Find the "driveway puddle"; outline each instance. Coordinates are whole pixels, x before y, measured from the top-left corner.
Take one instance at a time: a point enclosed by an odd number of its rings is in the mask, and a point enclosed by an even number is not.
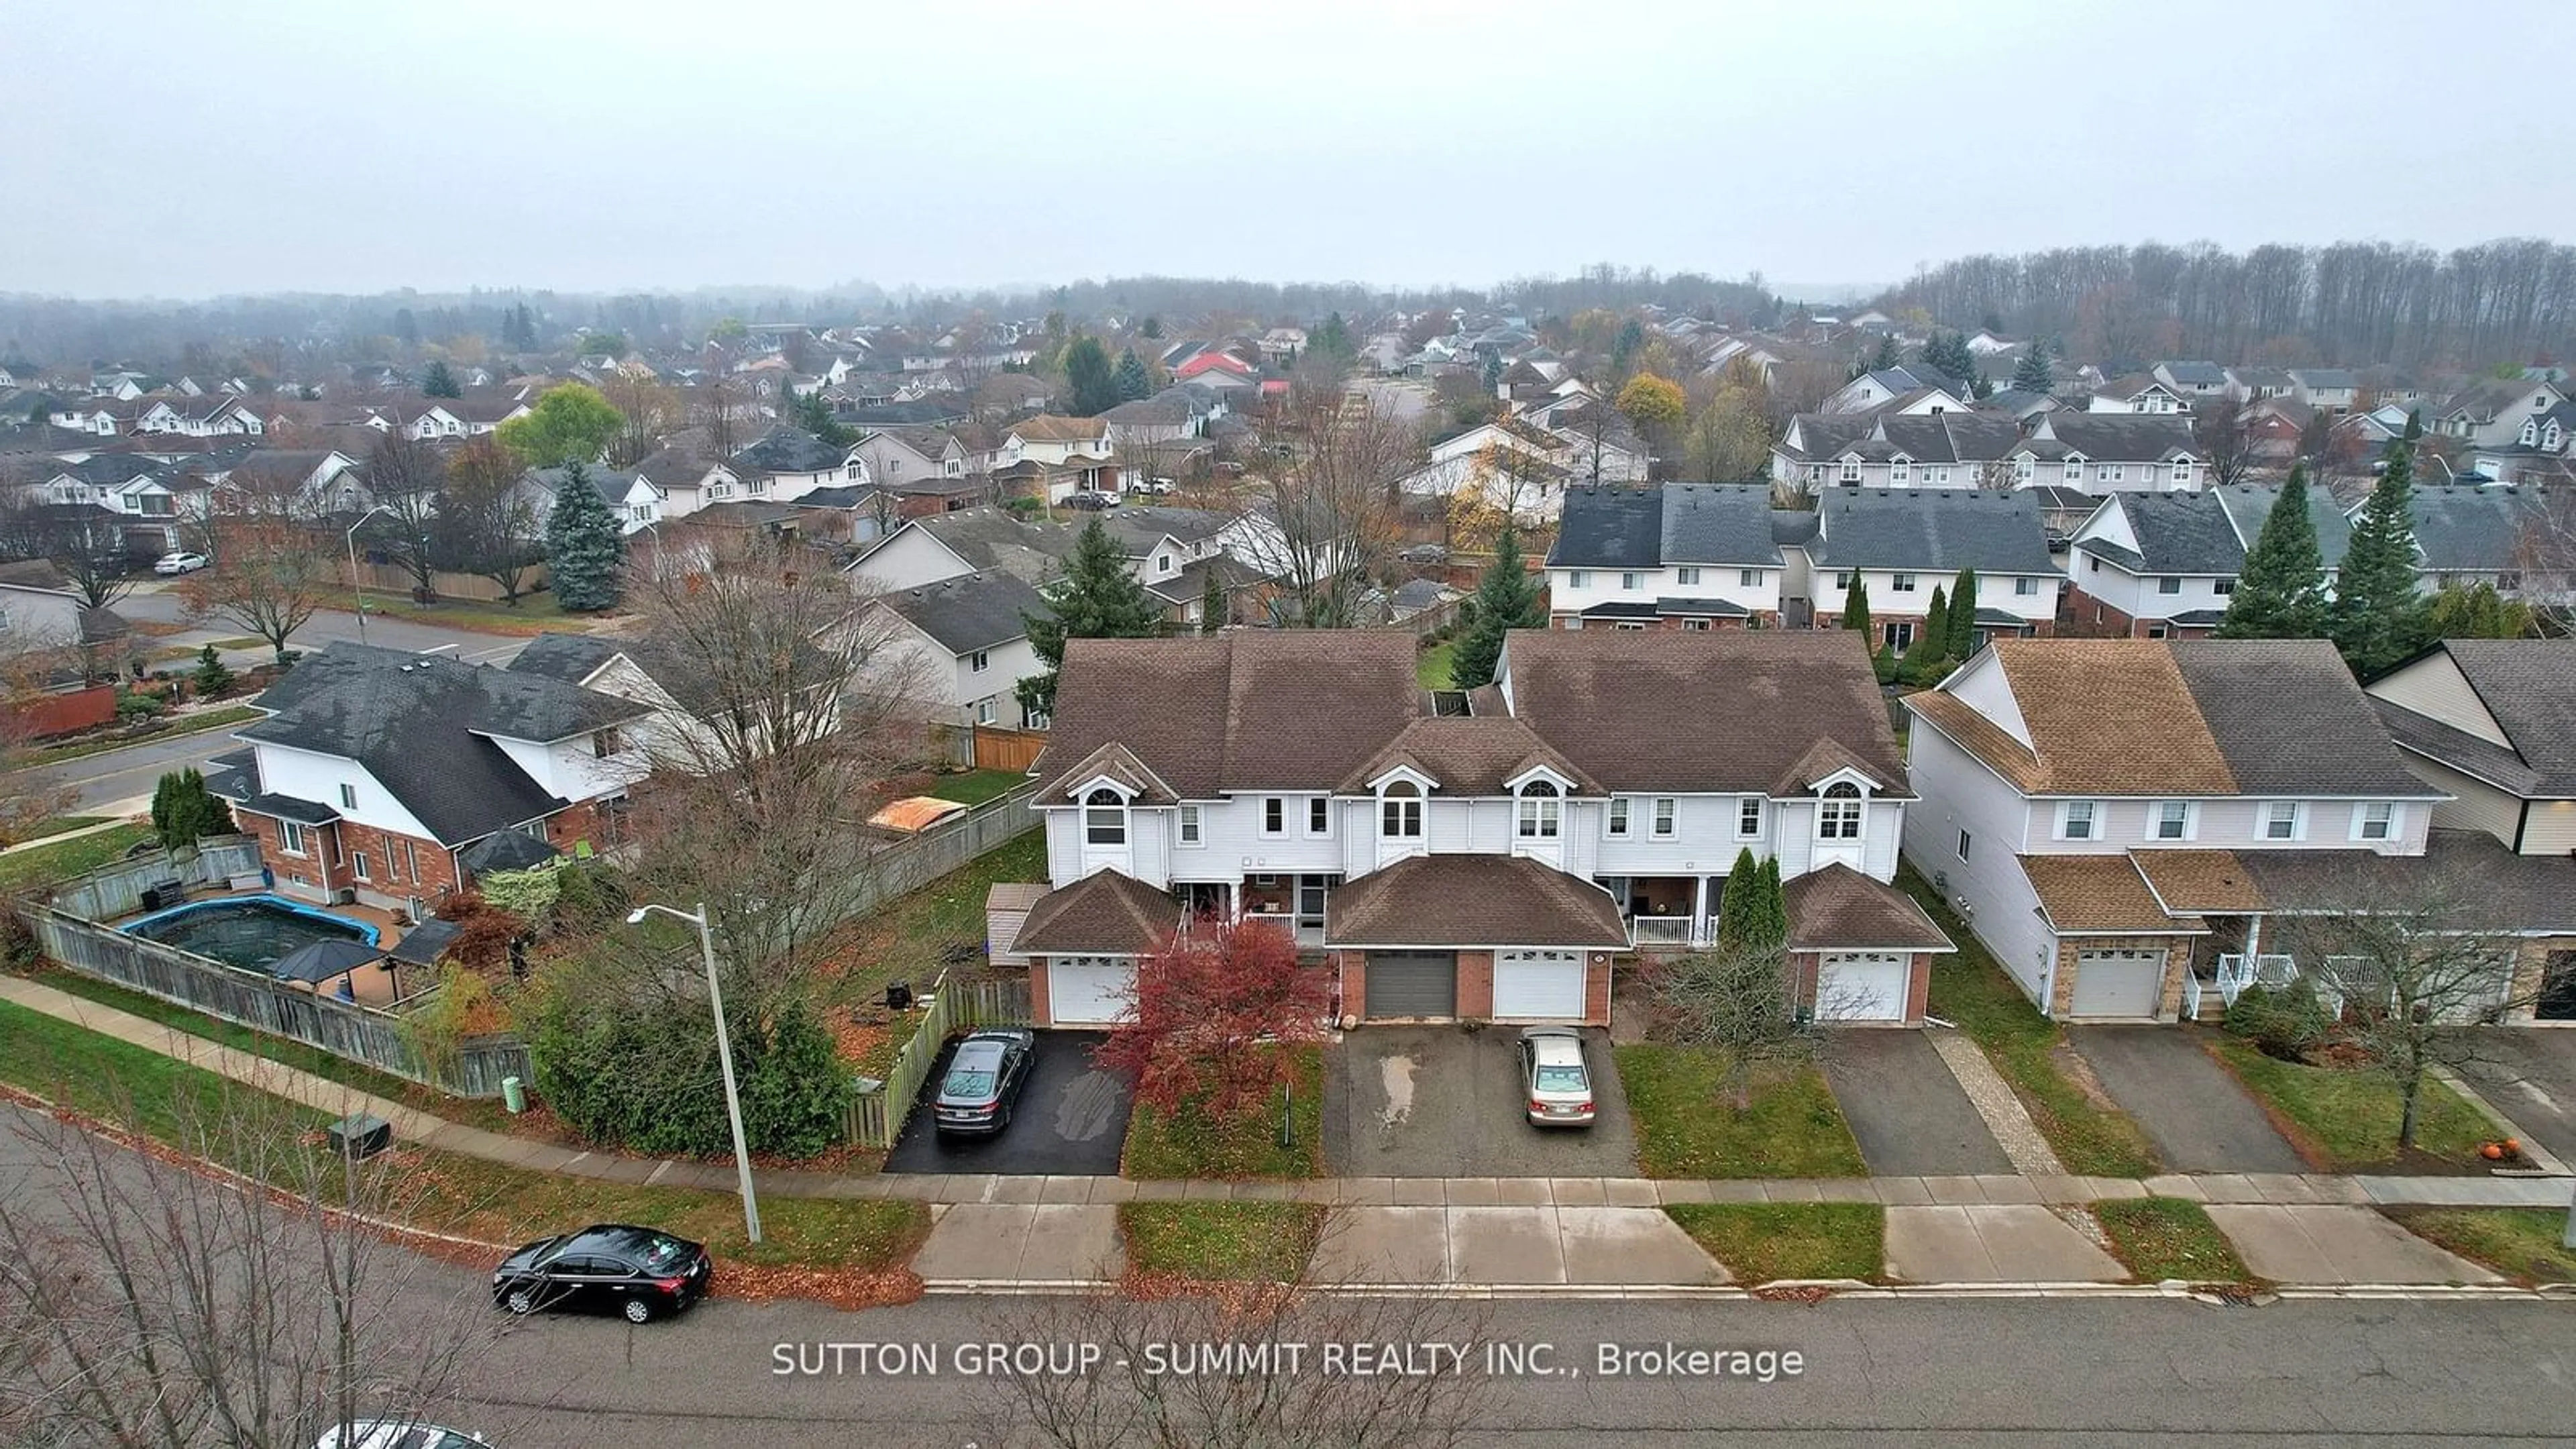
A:
[[[1381,1126],[1389,1128],[1399,1126],[1409,1120],[1413,1104],[1416,1060],[1408,1056],[1388,1056],[1381,1060],[1382,1079],[1387,1105],[1381,1114]]]

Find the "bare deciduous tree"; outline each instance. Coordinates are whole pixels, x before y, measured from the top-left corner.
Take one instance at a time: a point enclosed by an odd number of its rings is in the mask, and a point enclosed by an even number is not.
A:
[[[1247,516],[1257,517],[1252,563],[1273,577],[1295,616],[1281,622],[1316,628],[1349,627],[1357,617],[1361,595],[1373,580],[1388,574],[1399,535],[1398,481],[1418,462],[1418,435],[1388,405],[1337,389],[1293,392],[1263,424],[1258,462],[1248,486]]]
[[[221,618],[269,642],[279,661],[284,662],[290,637],[348,586],[337,549],[310,515],[311,501],[296,478],[264,475],[220,491],[208,526],[216,546],[217,567],[189,575],[181,590],[182,601],[192,618]]]
[[[379,541],[412,578],[414,600],[425,604],[436,599],[435,576],[438,568],[439,520],[445,461],[431,444],[409,436],[399,425],[380,439],[370,456],[367,472],[368,489],[384,513],[370,517],[359,536]]]
[[[308,1130],[298,1108],[244,1091],[184,1105],[165,1138],[190,1158],[227,1164],[268,1187],[147,1157],[74,1123],[15,1108],[5,1155],[23,1165],[11,1190],[0,1190],[0,1438],[14,1444],[150,1446],[172,1449],[208,1444],[298,1446],[365,1420],[493,1426],[468,1396],[467,1376],[502,1330],[471,1285],[460,1288],[436,1262],[387,1240],[361,1219],[401,1218],[415,1192],[394,1155],[350,1163]]]
[[[2232,399],[2208,399],[2195,406],[2191,428],[2208,470],[2209,487],[2231,486],[2245,481],[2254,464],[2252,432],[2243,405]]]

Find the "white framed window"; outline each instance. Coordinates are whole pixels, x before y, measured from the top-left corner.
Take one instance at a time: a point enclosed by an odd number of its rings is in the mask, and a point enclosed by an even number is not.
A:
[[[2097,466],[2097,481],[2106,484],[2118,484],[2124,481],[2125,465],[2117,463],[2103,463]]]
[[[2183,581],[2179,576],[2159,576],[2157,580],[2157,590],[2160,595],[2177,595],[2181,593]]]
[[[1891,486],[1906,486],[1910,481],[1910,460],[1899,458],[1891,461],[1889,465],[1889,482]]]
[[[2212,586],[2214,594],[2223,597],[2232,596],[2236,586],[2236,579],[2228,577],[2214,580]]]
[[[2026,453],[2017,455],[2013,460],[2012,475],[2016,481],[2026,483],[2034,476],[2035,469],[2033,456]]]
[[[1746,797],[1740,802],[1737,831],[1739,838],[1753,838],[1761,835],[1763,819],[1763,801],[1761,797]]]
[[[992,725],[996,723],[996,697],[987,697],[978,701],[975,707],[977,724]]]
[[[371,867],[367,855],[362,852],[353,852],[350,857],[354,878],[362,883],[372,881]]]
[[[1957,835],[1956,850],[1957,857],[1963,862],[1969,861],[1970,857],[1972,842],[1971,832],[1960,830]]]
[[[340,805],[343,810],[355,810],[357,802],[354,785],[343,782],[338,787]]]
[[[1694,566],[1686,566],[1678,569],[1678,583],[1687,586],[1695,586],[1701,583],[1701,569]]]
[[[1178,844],[1188,846],[1203,844],[1202,807],[1196,804],[1183,804],[1178,807],[1177,816]]]
[[[2097,821],[2097,803],[2090,800],[2071,800],[2060,803],[2057,838],[2068,840],[2087,840],[2095,838]]]
[[[1739,586],[1748,588],[1759,587],[1764,581],[1765,573],[1762,569],[1748,569],[1739,570]]]
[[[1085,843],[1094,846],[1124,846],[1127,842],[1126,804],[1115,791],[1103,787],[1090,792],[1084,803]]]
[[[1654,839],[1672,839],[1677,831],[1677,799],[1673,797],[1655,797],[1652,802],[1651,819],[1651,832]]]
[[[2366,802],[2356,806],[2354,811],[2353,838],[2366,841],[2386,841],[2396,837],[2399,817],[2397,804],[2390,802]]]
[[[1383,838],[1401,840],[1419,840],[1424,834],[1424,803],[1419,787],[1408,781],[1398,781],[1388,785],[1381,802],[1381,833]]]
[[[2292,801],[2276,801],[2266,804],[2263,821],[2263,836],[2267,841],[2293,841],[2301,838],[2301,805]]]
[[[1848,591],[1853,577],[1852,571],[1837,571],[1834,575],[1833,588],[1838,591]]]
[[[2167,841],[2182,841],[2192,838],[2193,814],[2191,804],[2185,801],[2164,801],[2157,804],[2150,826],[2151,839]]]
[[[1892,587],[1894,592],[1905,593],[1916,591],[1916,575],[1909,572],[1899,572],[1892,575]]]
[[[1620,588],[1626,592],[1635,592],[1643,589],[1643,576],[1641,572],[1627,571],[1620,575]]]
[[[970,672],[979,673],[985,672],[989,666],[989,656],[986,650],[979,649],[972,652],[969,658]]]
[[[1841,462],[1839,481],[1846,484],[1857,484],[1861,479],[1861,466],[1858,457],[1845,457]]]
[[[1523,787],[1517,807],[1517,835],[1524,839],[1555,839],[1560,835],[1562,802],[1557,787],[1546,780],[1536,780]]]
[[[1306,834],[1310,837],[1322,837],[1330,834],[1331,820],[1331,803],[1328,797],[1316,797],[1309,800],[1307,809]]]
[[[280,847],[284,853],[297,856],[306,856],[310,853],[307,829],[301,823],[289,820],[280,820],[278,824]]]
[[[2014,592],[2017,597],[2034,597],[2039,591],[2039,579],[2027,576],[2021,576],[2014,579]]]
[[[2178,459],[2171,464],[2171,481],[2176,488],[2188,488],[2192,482],[2193,466],[2190,460]]]
[[[1588,586],[1588,570],[1570,570],[1568,576],[1568,584],[1570,588],[1580,589]]]
[[[1704,618],[1684,618],[1681,623],[1681,628],[1687,631],[1707,631],[1711,629],[1711,620]]]
[[[2084,477],[2084,462],[2079,458],[2069,458],[2062,463],[2062,480],[2069,485],[2080,485]]]
[[[1267,836],[1280,836],[1285,834],[1285,800],[1280,797],[1267,797],[1263,800],[1262,833]]]
[[[1863,803],[1858,786],[1846,781],[1827,786],[1818,807],[1818,839],[1823,840],[1857,840],[1861,833]]]
[[[1605,831],[1607,838],[1626,839],[1630,836],[1631,802],[1626,796],[1611,797],[1608,803]]]

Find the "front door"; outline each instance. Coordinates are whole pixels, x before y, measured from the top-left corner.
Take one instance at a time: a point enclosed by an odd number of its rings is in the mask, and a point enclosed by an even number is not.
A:
[[[2576,1021],[2576,951],[2559,950],[2548,952],[2535,1013],[2536,1019],[2547,1021]]]
[[[1326,900],[1332,877],[1328,875],[1301,875],[1297,877],[1295,912],[1295,933],[1300,946],[1321,945],[1325,926]]]

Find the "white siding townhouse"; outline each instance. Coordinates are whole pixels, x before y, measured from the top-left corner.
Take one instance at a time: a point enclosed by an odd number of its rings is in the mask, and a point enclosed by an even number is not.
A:
[[[1971,489],[2001,485],[2007,458],[2024,437],[2019,421],[2008,412],[1957,408],[1921,413],[1886,410],[1875,413],[1821,413],[1796,415],[1772,451],[1771,477],[1776,484],[1819,494],[1832,486]]]
[[[942,725],[1028,727],[1044,723],[1024,712],[1015,694],[1018,682],[1045,672],[1028,638],[1027,616],[1045,614],[1046,600],[1034,586],[1008,572],[968,573],[879,594],[863,607],[880,621],[885,643],[861,676],[861,688],[887,686],[907,694],[922,716]]]
[[[2206,467],[2186,415],[2061,410],[2036,414],[2029,436],[2004,451],[2016,485],[2054,484],[2097,493],[2191,491],[2208,482]]]
[[[1046,819],[1048,889],[996,956],[1026,958],[1040,1024],[1099,1025],[1129,1011],[1136,960],[1190,921],[1213,915],[1266,920],[1289,932],[1334,983],[1337,1015],[1366,1020],[1608,1021],[1613,955],[1704,942],[1737,853],[1777,857],[1787,885],[1794,992],[1835,1018],[1896,1024],[1920,1021],[1931,957],[1951,944],[1891,881],[1911,792],[1860,642],[1823,632],[1737,631],[1668,636],[1538,630],[1510,636],[1496,683],[1460,696],[1426,696],[1415,683],[1412,639],[1399,632],[1232,631],[1216,638],[1071,642],[1034,805]]]
[[[1869,644],[1905,651],[1927,618],[1932,591],[1953,588],[1962,570],[1975,570],[1978,640],[2054,632],[2065,578],[2049,551],[2041,501],[2028,490],[1932,488],[1883,489],[1835,487],[1820,492],[1814,512],[1781,510],[1786,538],[1788,613],[1822,627],[1836,627],[1855,578],[1864,590],[1876,635]]]
[[[1670,628],[1698,630],[1780,622],[1785,561],[1775,535],[1770,489],[1765,485],[1672,484],[1656,489],[1573,489],[1565,495],[1560,529],[1546,559],[1551,628]]]

